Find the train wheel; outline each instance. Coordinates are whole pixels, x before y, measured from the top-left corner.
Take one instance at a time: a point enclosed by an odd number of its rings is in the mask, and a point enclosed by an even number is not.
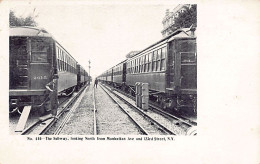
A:
[[[167,108],[168,110],[169,108],[170,112],[174,112],[172,113],[177,112],[178,112],[177,103],[177,98],[175,97],[171,97],[167,99],[169,100],[166,101],[167,106],[166,104]]]
[[[121,90],[124,92],[126,92],[126,88],[125,85],[122,85]]]
[[[168,107],[167,106],[167,99],[164,97],[161,102],[160,107],[161,105],[162,109],[166,111]]]
[[[165,109],[164,106],[165,106],[164,97],[161,95],[159,95],[157,99],[157,101],[160,107],[164,109]]]

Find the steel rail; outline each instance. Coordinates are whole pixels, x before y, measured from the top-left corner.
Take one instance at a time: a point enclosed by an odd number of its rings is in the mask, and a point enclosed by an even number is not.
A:
[[[145,113],[138,107],[130,103],[122,97],[119,95],[113,92],[112,93],[121,100],[125,102],[127,105],[132,107],[133,108],[140,114],[145,118],[150,120],[151,123],[155,123],[158,127],[159,129],[165,133],[172,135],[176,135],[177,134],[173,132],[157,121]]]
[[[40,135],[41,135],[47,132],[60,117],[67,111],[69,110],[67,110],[73,103],[73,102],[77,100],[77,99],[86,88],[86,86],[84,86],[77,94],[76,96],[75,96],[63,106],[61,111],[55,116],[49,117],[43,120],[39,120],[31,125],[22,132],[21,131],[20,135],[28,135],[28,133],[32,133],[33,129],[35,129],[42,124],[44,127],[37,133]],[[59,106],[58,108],[60,108]]]
[[[72,105],[73,102],[74,104],[69,111],[69,112],[65,117],[62,122],[58,127],[54,133],[54,135],[56,135],[60,134],[60,133],[68,121],[71,117],[74,111],[75,111],[79,104],[84,94],[83,95],[84,91],[88,88],[84,88],[84,90],[82,90],[78,95],[77,93],[77,98],[73,99],[73,100],[69,105],[68,107]]]
[[[153,110],[154,111],[167,117],[169,117],[175,119],[188,125],[192,127],[195,126],[197,125],[194,125],[186,121],[181,118],[177,118],[179,117],[173,115],[161,110],[161,109],[155,106],[156,105],[149,104],[149,105]]]
[[[149,107],[152,107],[150,108],[155,109],[154,111],[163,115],[167,117],[169,117],[173,119],[175,119],[188,125],[192,127],[195,126],[197,126],[197,122],[190,120],[189,119],[182,116],[180,116],[178,117],[166,112],[162,110],[158,107],[155,104],[154,106],[154,102],[150,102],[149,100]],[[136,99],[134,97],[121,91],[121,90],[114,88],[113,89],[126,96],[132,99],[132,100]],[[188,122],[184,120],[184,119],[188,120]],[[190,122],[192,123],[189,123]]]
[[[95,87],[93,87],[93,95],[92,93],[93,97],[93,122],[94,126],[93,129],[94,135],[97,135],[97,126],[96,113],[97,109],[96,111],[96,107],[95,103],[96,105],[95,96]]]
[[[118,102],[112,97],[110,93],[107,93],[109,92],[105,90],[101,84],[100,86],[109,96],[119,107],[133,122],[140,130],[143,134],[148,135],[150,134],[142,127],[142,126],[138,124],[136,120],[123,108],[125,107],[123,107],[118,103],[120,102]]]
[[[112,92],[113,94],[126,103],[130,106],[132,107],[142,115],[150,120],[156,124],[163,130],[167,132],[168,134],[172,135],[176,135],[176,134],[161,124],[157,121],[152,118],[145,113],[138,107],[137,107],[130,103],[126,100],[117,94],[113,92]]]

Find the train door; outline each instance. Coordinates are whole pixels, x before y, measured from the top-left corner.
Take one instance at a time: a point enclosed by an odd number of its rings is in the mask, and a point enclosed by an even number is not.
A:
[[[169,90],[174,90],[175,82],[174,83],[175,71],[175,53],[173,45],[173,42],[169,42],[167,48],[167,62],[166,60],[167,69],[166,74],[167,74],[166,78],[167,84]]]
[[[125,83],[126,81],[126,63],[127,62],[123,63],[123,71],[122,74],[123,72],[122,77],[122,82]]]
[[[54,73],[52,67],[53,44],[51,39],[45,38],[33,38],[28,41],[30,42],[29,47],[31,57],[30,60],[30,78],[31,84],[30,82],[31,89],[45,89],[46,84],[50,82],[50,79],[53,73]]]
[[[10,37],[9,44],[10,57],[9,58],[9,88],[12,89],[28,89],[29,85],[29,79],[28,81],[29,73],[29,61],[28,44],[28,40],[24,37]]]
[[[177,83],[181,90],[186,91],[190,91],[194,90],[195,91],[197,87],[197,75],[196,46],[196,40],[194,39],[180,39],[175,41],[176,56],[175,57],[176,62],[175,71],[176,76],[175,78],[175,82]]]

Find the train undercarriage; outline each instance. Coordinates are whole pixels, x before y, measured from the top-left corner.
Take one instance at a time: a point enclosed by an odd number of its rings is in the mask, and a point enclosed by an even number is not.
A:
[[[164,110],[170,113],[178,113],[180,114],[185,113],[191,115],[196,115],[197,113],[197,95],[195,94],[180,94],[166,93],[150,90],[149,91],[149,101],[155,103]],[[128,94],[134,97],[135,97],[135,86],[129,86],[124,83],[120,83],[104,82],[107,84],[115,88],[119,89]]]

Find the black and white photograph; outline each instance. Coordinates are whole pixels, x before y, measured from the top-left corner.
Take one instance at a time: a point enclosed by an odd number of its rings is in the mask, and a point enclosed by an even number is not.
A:
[[[174,163],[195,164],[260,164],[260,105],[259,101],[260,85],[260,17],[259,12],[260,2],[256,0],[246,1],[208,1],[108,0],[45,0],[0,0],[0,75],[1,79],[0,106],[0,164],[40,163],[47,164],[58,163],[67,164],[75,163],[114,164]]]
[[[169,6],[162,5],[158,6],[153,5],[141,6],[113,6],[109,5],[101,6],[92,5],[73,8],[69,6],[40,6],[20,8],[15,7],[10,9],[9,20],[10,25],[9,38],[9,106],[10,133],[26,135],[34,134],[41,135],[170,135],[197,135],[197,53],[196,48],[197,4],[177,4]],[[75,20],[73,12],[82,17]],[[58,11],[71,11],[54,15]]]

